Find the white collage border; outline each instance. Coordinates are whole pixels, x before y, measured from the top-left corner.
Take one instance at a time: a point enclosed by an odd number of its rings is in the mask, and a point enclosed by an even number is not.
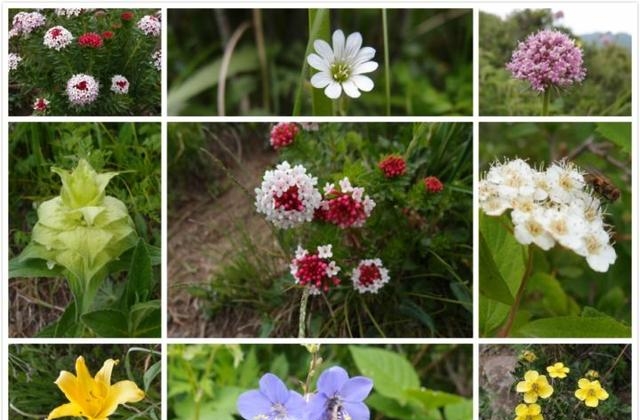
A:
[[[473,419],[479,418],[479,345],[528,343],[545,344],[578,343],[619,343],[632,345],[632,419],[640,419],[640,392],[638,385],[640,322],[638,318],[638,258],[632,258],[632,337],[628,339],[492,339],[479,337],[478,322],[478,209],[476,193],[478,180],[479,124],[490,122],[630,122],[632,126],[632,257],[638,256],[638,201],[640,194],[638,179],[638,156],[639,150],[638,115],[638,40],[640,33],[640,0],[596,1],[592,0],[498,1],[471,0],[429,1],[356,0],[344,1],[252,1],[248,0],[224,1],[93,1],[10,1],[0,0],[2,7],[0,30],[1,81],[0,108],[1,133],[0,138],[0,205],[2,209],[0,253],[0,418],[9,419],[8,370],[8,348],[14,344],[97,344],[101,343],[126,344],[160,344],[162,353],[161,387],[162,391],[162,419],[167,419],[167,344],[273,343],[284,344],[300,343],[300,339],[261,339],[167,338],[167,304],[168,300],[167,265],[167,122],[273,122],[282,121],[351,122],[473,122],[473,167],[474,171],[473,236],[473,338],[423,339],[305,339],[305,343],[343,344],[420,343],[465,344],[473,346]],[[8,337],[8,231],[8,125],[14,122],[64,122],[156,122],[162,125],[161,189],[162,282],[162,337],[158,339],[18,339]],[[168,9],[209,8],[310,8],[314,7],[354,9],[365,8],[466,8],[473,9],[473,116],[455,117],[200,117],[173,117],[167,115],[167,31]],[[613,7],[617,4],[635,5],[635,30],[632,34],[632,114],[628,117],[485,117],[479,115],[479,11],[483,5],[509,5],[515,8],[560,8],[564,5],[599,4]],[[161,117],[9,117],[8,112],[8,79],[7,75],[8,31],[8,10],[12,8],[45,8],[83,6],[89,5],[108,8],[156,8],[162,10],[162,98]]]

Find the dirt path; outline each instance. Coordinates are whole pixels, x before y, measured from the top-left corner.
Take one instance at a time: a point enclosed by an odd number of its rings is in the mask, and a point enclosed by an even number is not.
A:
[[[242,326],[234,324],[234,320],[223,316],[218,316],[212,320],[207,320],[201,309],[199,300],[190,294],[187,289],[191,286],[209,284],[213,275],[233,250],[234,239],[241,235],[236,223],[243,220],[243,231],[251,232],[253,240],[263,244],[273,240],[271,233],[264,221],[255,211],[255,206],[252,197],[248,197],[237,185],[231,183],[225,192],[214,199],[201,192],[205,189],[195,185],[191,199],[170,217],[168,236],[168,336],[173,337],[256,336],[260,321],[248,322],[244,318]],[[250,191],[259,184],[265,169],[275,161],[276,156],[274,152],[259,151],[244,159],[242,167],[230,168],[235,177]]]

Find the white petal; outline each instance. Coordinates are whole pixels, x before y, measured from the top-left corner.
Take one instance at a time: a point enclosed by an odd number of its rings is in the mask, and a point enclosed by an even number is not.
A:
[[[358,32],[354,32],[348,36],[346,40],[345,53],[345,57],[349,57],[354,58],[357,56],[361,46],[362,46],[362,35]]]
[[[312,76],[310,81],[313,87],[318,88],[324,88],[328,85],[333,82],[333,80],[328,72],[320,72],[318,73],[317,73]]]
[[[369,62],[362,63],[355,67],[352,74],[359,74],[368,73],[374,71],[378,68],[378,63],[373,61],[367,61]]]
[[[332,50],[330,45],[324,40],[319,39],[314,41],[314,47],[318,54],[323,58],[329,62],[334,61],[334,54]]]
[[[307,58],[307,63],[313,68],[322,71],[327,71],[329,70],[329,66],[328,62],[316,54],[311,53]]]
[[[360,75],[354,75],[349,79],[354,82],[358,89],[362,90],[363,91],[368,92],[372,90],[374,86],[373,82],[369,77]]]
[[[325,88],[324,92],[326,96],[332,99],[336,99],[340,97],[342,90],[340,84],[336,82],[332,82]]]
[[[347,95],[353,98],[357,98],[361,95],[355,83],[351,80],[348,80],[342,83],[342,87]]]
[[[344,56],[345,42],[345,38],[344,33],[340,30],[335,30],[332,37],[334,58],[341,60]]]
[[[375,55],[376,50],[373,48],[369,47],[365,47],[361,49],[360,50],[354,59],[354,63],[358,64],[363,63],[372,59]]]
[[[533,238],[533,240],[535,244],[545,251],[550,249],[555,245],[555,241],[552,236],[546,233],[543,233]]]

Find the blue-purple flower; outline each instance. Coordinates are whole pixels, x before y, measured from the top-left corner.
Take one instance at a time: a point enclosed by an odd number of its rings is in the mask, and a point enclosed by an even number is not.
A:
[[[359,376],[350,378],[345,370],[337,365],[324,371],[320,376],[317,383],[317,392],[312,398],[309,403],[308,410],[308,420],[348,419],[353,420],[370,420],[370,411],[362,401],[368,396],[372,389],[373,385],[373,381],[367,377]]]
[[[240,415],[247,420],[305,420],[306,403],[303,397],[299,393],[287,389],[286,385],[276,376],[270,373],[263,375],[259,382],[259,390],[250,390],[240,395],[237,401],[237,408]]]

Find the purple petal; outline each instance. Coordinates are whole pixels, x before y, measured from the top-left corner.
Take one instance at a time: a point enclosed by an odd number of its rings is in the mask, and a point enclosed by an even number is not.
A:
[[[252,390],[243,393],[238,397],[237,404],[237,408],[239,413],[244,419],[251,420],[261,415],[266,415],[270,412],[272,404],[259,390]]]
[[[357,376],[349,379],[341,388],[339,392],[343,400],[349,402],[361,402],[368,396],[371,391],[373,387],[373,381],[367,377],[361,376]]]
[[[326,396],[320,393],[312,395],[311,399],[307,405],[307,420],[324,420],[324,414],[326,410],[327,400]]]
[[[357,403],[343,402],[343,408],[345,412],[350,416],[352,420],[370,420],[370,412],[367,406],[363,403]]]
[[[334,396],[339,392],[343,385],[349,378],[347,372],[342,368],[338,366],[334,366],[324,371],[320,376],[317,383],[317,387],[318,391],[330,397]]]
[[[304,419],[306,414],[307,404],[303,397],[298,392],[294,391],[289,391],[289,397],[285,405],[286,410],[289,417],[293,418]]]
[[[263,375],[259,382],[260,387],[260,391],[267,397],[267,399],[273,403],[279,403],[283,404],[286,403],[289,397],[289,391],[283,382],[276,376],[270,373],[266,373],[268,374]]]

